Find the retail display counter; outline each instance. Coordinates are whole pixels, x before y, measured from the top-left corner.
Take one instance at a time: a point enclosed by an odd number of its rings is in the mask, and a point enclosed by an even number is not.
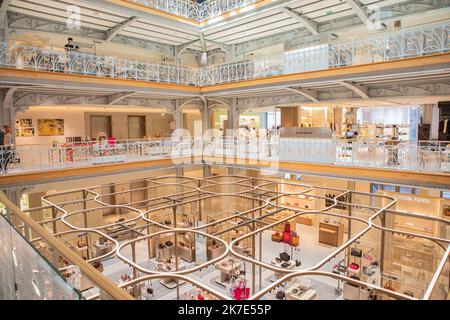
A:
[[[337,247],[343,244],[344,236],[344,224],[339,222],[323,221],[319,223],[319,242],[325,244]]]

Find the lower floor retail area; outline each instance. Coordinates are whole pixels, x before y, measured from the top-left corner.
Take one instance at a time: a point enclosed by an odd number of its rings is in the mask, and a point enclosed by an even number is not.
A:
[[[172,167],[107,176],[41,184],[6,191],[10,198],[28,215],[72,251],[98,270],[112,282],[137,299],[224,300],[336,300],[449,299],[450,190],[428,188],[373,181],[331,178],[284,172],[265,172],[246,168],[203,164]],[[42,273],[27,273],[27,268],[36,268],[36,264],[23,261],[23,281],[34,283],[34,289],[18,291],[22,298],[51,297],[67,294],[66,282],[75,288],[79,298],[102,299],[105,292],[32,230],[24,228],[23,234],[46,261],[59,271],[62,282],[52,281]],[[7,266],[9,256],[4,254],[0,259]],[[3,299],[14,293],[3,290]],[[21,223],[12,217],[12,225]],[[2,239],[7,233],[0,233]]]

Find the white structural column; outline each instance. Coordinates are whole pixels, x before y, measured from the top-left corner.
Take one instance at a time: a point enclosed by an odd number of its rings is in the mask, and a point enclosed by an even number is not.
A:
[[[8,35],[8,27],[7,10],[12,0],[3,0],[0,7],[0,40],[2,39],[6,39]]]
[[[239,127],[239,112],[237,108],[237,98],[231,98],[231,102],[228,110],[228,114],[227,118],[228,122],[228,127],[227,129],[231,130],[233,133],[233,130],[237,130]],[[227,136],[231,135],[231,132],[230,134],[226,133]]]
[[[1,125],[7,125],[11,127],[12,128],[14,128],[15,120],[15,111],[16,111],[14,107],[14,94],[18,88],[16,87],[12,87],[12,88],[0,90],[2,91],[1,98],[1,117],[0,121]],[[13,130],[13,140],[14,142],[15,134],[15,130]]]
[[[437,104],[432,106],[431,117],[430,139],[433,140],[437,140],[439,136],[439,109]]]
[[[429,124],[430,126],[430,137],[427,139],[436,140],[438,139],[439,125],[439,109],[437,104],[425,104],[423,105],[422,106],[422,123],[425,124]]]
[[[175,101],[175,109],[173,113],[175,125],[175,129],[183,129],[184,126],[183,121],[183,114],[180,106],[180,102],[177,98]]]
[[[202,125],[203,135],[209,128],[210,130],[210,111],[208,107],[208,105],[206,101],[203,101],[203,106],[201,110],[202,118]]]

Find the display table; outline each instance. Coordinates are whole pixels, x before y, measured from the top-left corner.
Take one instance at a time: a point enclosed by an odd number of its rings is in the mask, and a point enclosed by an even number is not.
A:
[[[215,244],[217,245],[211,245],[207,247],[207,259],[210,260],[211,260],[218,257],[224,253],[226,249],[224,245],[220,244]]]
[[[297,282],[295,282],[290,286],[288,287],[285,293],[286,299],[287,300],[311,300],[315,298],[317,293],[316,290],[312,289],[310,286],[306,286],[301,284]]]
[[[177,271],[177,269],[175,263],[175,258],[168,258],[170,259],[165,259],[162,261],[157,261],[156,259],[152,259],[152,261],[155,265],[157,270],[163,272],[172,272]],[[182,280],[178,280],[171,278],[160,279],[160,283],[166,287],[170,289],[173,289],[177,287],[177,285],[181,285],[185,283],[186,282]],[[178,263],[178,271],[185,269],[187,265],[188,264],[181,259],[179,258],[177,259]]]
[[[131,230],[128,228],[133,228],[137,225],[135,221],[124,224],[116,225],[106,228],[106,232],[108,236],[115,239],[119,241],[122,240],[128,239],[131,233],[129,231]]]
[[[330,222],[326,222],[324,221],[319,223],[319,243],[321,243],[337,247],[343,244],[344,237],[344,224],[336,221]]]
[[[220,278],[215,281],[219,284],[225,286],[229,281],[232,275],[236,274],[239,271],[241,264],[240,262],[232,258],[231,258],[215,264],[215,268],[221,272]]]
[[[271,264],[279,268],[282,268],[288,270],[294,269],[296,267],[296,263],[294,260],[290,260],[285,262],[281,261],[273,260],[272,259]],[[285,274],[286,273],[275,271],[274,270],[274,275],[270,280],[273,282],[277,280]],[[287,264],[284,268],[283,265],[285,263]]]
[[[346,300],[370,300],[370,294],[369,290],[366,289],[356,285],[346,282],[344,282],[343,291],[343,299]]]
[[[177,256],[184,260],[188,262],[194,262],[196,253],[195,247],[190,248],[186,246],[182,246],[178,245],[176,247],[176,252]]]
[[[100,243],[98,240],[94,243],[95,251],[95,257],[99,257],[109,253],[114,244],[112,242],[108,241],[105,242],[101,244]]]

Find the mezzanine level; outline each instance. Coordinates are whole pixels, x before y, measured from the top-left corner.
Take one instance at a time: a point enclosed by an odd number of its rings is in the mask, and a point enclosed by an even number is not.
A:
[[[450,186],[450,142],[427,141],[411,142],[400,142],[394,145],[375,140],[371,141],[329,139],[261,138],[254,140],[221,137],[202,139],[179,138],[146,140],[119,140],[112,145],[107,143],[90,142],[43,145],[17,146],[14,151],[2,150],[1,159],[3,164],[8,163],[8,174],[1,176],[1,184],[11,183],[22,174],[29,175],[30,181],[43,175],[51,177],[59,176],[58,171],[74,171],[75,176],[83,174],[105,174],[117,170],[141,170],[145,167],[173,166],[185,164],[207,163],[258,167],[269,170],[288,170],[314,174],[325,174],[338,177],[358,177],[370,180],[374,179],[399,182],[403,181],[412,184]]]
[[[386,33],[380,36],[362,40],[317,46],[265,56],[258,57],[200,68],[194,68],[173,64],[158,63],[122,57],[102,56],[78,52],[70,52],[20,44],[20,43],[4,41],[0,43],[0,67],[69,74],[132,80],[202,87],[234,83],[241,81],[262,79],[268,77],[295,74],[312,71],[327,70],[383,62],[397,61],[403,59],[446,53],[450,50],[449,30],[450,25],[446,23],[440,25],[408,29]]]

